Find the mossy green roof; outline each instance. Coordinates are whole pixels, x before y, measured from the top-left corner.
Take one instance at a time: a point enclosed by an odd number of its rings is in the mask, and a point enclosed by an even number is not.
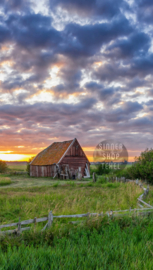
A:
[[[59,142],[55,142],[41,152],[35,157],[31,163],[31,165],[51,165],[59,162],[59,161],[62,157],[72,142],[74,140],[70,140],[70,141]]]

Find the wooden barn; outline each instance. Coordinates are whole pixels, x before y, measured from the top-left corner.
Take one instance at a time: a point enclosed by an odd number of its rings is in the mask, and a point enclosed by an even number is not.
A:
[[[61,142],[55,142],[41,152],[34,158],[30,164],[30,176],[41,177],[58,177],[64,179],[77,179],[75,178],[81,179],[82,177],[87,178],[85,177],[90,177],[90,165],[89,161],[76,138],[73,140]]]

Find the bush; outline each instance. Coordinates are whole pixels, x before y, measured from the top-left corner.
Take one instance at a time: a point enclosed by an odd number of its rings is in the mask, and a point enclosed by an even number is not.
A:
[[[143,152],[142,152],[140,156],[135,158],[135,162],[136,161],[131,167],[127,169],[127,172],[130,177],[134,179],[136,178],[140,178],[144,180],[146,180],[151,183],[153,183],[153,149],[147,149]]]
[[[1,160],[0,161],[0,173],[2,173],[6,172],[7,168],[8,168],[6,162]]]
[[[91,165],[90,168],[90,175],[93,175],[93,172],[97,173],[97,166],[95,165]]]
[[[115,176],[120,178],[121,177],[125,177],[127,179],[131,179],[131,174],[129,172],[129,168],[124,168],[126,169],[120,169],[115,171]]]
[[[97,166],[97,174],[100,175],[106,174],[110,173],[111,169],[110,169],[108,164],[100,164],[98,165]]]

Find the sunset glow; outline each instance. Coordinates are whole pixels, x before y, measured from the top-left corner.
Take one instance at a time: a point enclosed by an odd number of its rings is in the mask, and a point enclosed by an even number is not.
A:
[[[32,155],[16,154],[0,154],[0,160],[9,161],[28,161],[29,159],[30,157],[31,159]]]

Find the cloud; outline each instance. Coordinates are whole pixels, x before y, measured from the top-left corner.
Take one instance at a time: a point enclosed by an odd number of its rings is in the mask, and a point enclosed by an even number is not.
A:
[[[67,25],[64,32],[66,36],[66,38],[69,38],[70,43],[68,43],[68,46],[61,46],[61,52],[68,55],[72,57],[85,55],[86,56],[91,56],[100,50],[101,46],[110,41],[120,36],[129,35],[133,30],[133,29],[129,22],[125,17],[121,16],[119,16],[109,23],[98,23],[93,25],[91,24],[85,25],[81,25],[72,23]],[[70,48],[71,45],[71,50]]]
[[[0,5],[3,8],[5,12],[18,11],[28,11],[32,5],[32,1],[28,0],[10,0],[4,1],[6,0],[1,0]]]
[[[77,1],[64,0],[50,1],[50,9],[47,9],[47,0],[42,4],[31,1],[11,0],[0,2],[0,96],[0,139],[4,142],[2,148],[18,149],[12,147],[20,145],[26,146],[23,151],[29,154],[32,148],[38,149],[35,153],[55,140],[65,140],[76,137],[85,146],[94,146],[103,139],[116,137],[120,141],[124,140],[127,145],[134,148],[137,144],[139,149],[151,144],[152,136],[152,112],[153,108],[152,99],[152,86],[153,82],[152,75],[153,68],[152,35],[151,29],[152,19],[151,15],[153,2],[141,0],[129,3],[119,0],[95,1],[91,0]]]
[[[2,24],[1,26],[0,24],[0,44],[1,44],[10,40],[11,38],[11,34],[9,30],[6,26]]]
[[[54,9],[55,11],[57,7],[59,7],[69,12],[76,13],[80,16],[103,16],[103,18],[111,18],[120,14],[121,14],[121,8],[122,8],[126,10],[127,9],[128,11],[129,7],[127,3],[127,2],[120,0],[116,0],[115,2],[112,0],[106,0],[102,1],[98,0],[83,0],[85,1],[77,0],[72,0],[74,1],[68,0],[51,0],[49,1],[51,10]]]
[[[59,32],[52,27],[51,24],[51,18],[40,14],[30,13],[28,13],[21,16],[16,14],[10,15],[7,21],[7,25],[11,28],[13,36],[13,40],[20,46],[27,49],[39,48],[43,47],[48,48],[46,47],[54,48],[57,46],[61,39]]]
[[[152,24],[153,22],[153,18],[152,14],[153,10],[153,2],[150,0],[140,0],[135,3],[137,10],[137,14],[138,20],[142,21],[143,22],[148,24]]]
[[[119,107],[114,109],[110,109],[110,111],[105,113],[105,117],[106,121],[111,122],[119,122],[117,123],[124,121],[129,121],[136,116],[137,112],[141,111],[143,108],[143,106],[137,102],[125,102]]]
[[[151,41],[150,36],[142,32],[135,32],[137,33],[132,33],[127,39],[127,37],[123,39],[119,39],[109,46],[107,50],[110,51],[114,50],[114,54],[118,53],[118,57],[124,57],[137,56],[141,56],[146,54],[150,46]]]

